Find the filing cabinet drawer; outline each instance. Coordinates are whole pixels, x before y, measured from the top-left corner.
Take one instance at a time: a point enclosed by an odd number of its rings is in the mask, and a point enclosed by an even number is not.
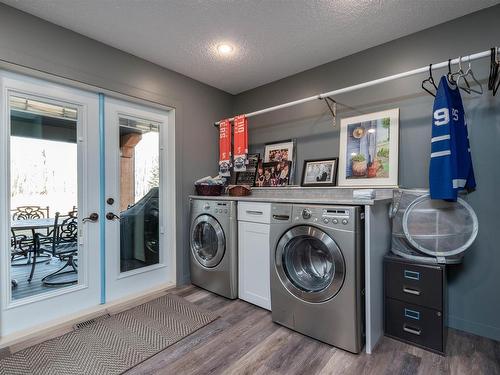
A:
[[[395,338],[399,339],[442,353],[444,352],[444,340],[443,317],[441,312],[436,310],[388,298],[387,297],[385,307],[386,307],[385,322],[386,334]]]
[[[428,265],[390,260],[385,260],[385,295],[388,297],[442,311],[443,307],[444,270],[439,266]]]

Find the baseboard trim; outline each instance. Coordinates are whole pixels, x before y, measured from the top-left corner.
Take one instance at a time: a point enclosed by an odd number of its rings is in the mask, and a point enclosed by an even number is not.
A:
[[[122,298],[103,305],[84,310],[76,314],[69,315],[62,320],[50,321],[41,328],[25,330],[0,338],[0,348],[1,358],[7,354],[11,354],[44,341],[60,336],[73,330],[76,325],[82,322],[107,314],[113,315],[142,304],[166,294],[170,290],[175,288],[175,284],[167,284],[151,290],[146,293],[139,293]]]
[[[464,319],[454,316],[448,316],[448,327],[463,331],[495,340],[500,342],[500,327],[492,326]]]

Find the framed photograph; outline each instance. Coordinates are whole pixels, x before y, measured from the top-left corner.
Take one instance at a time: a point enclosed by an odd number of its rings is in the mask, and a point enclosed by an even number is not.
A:
[[[305,160],[304,163],[302,177],[301,186],[335,186],[336,182],[338,162],[338,158],[328,158],[330,159],[325,159]]]
[[[255,180],[255,186],[260,187],[270,187],[285,186],[289,184],[290,174],[291,167],[292,163],[291,161],[281,161],[277,162],[259,163]]]
[[[381,186],[393,187],[398,185],[399,108],[385,111],[342,119],[340,131],[340,144],[338,185],[354,187]]]
[[[290,174],[289,183],[293,183],[295,177],[296,155],[296,140],[292,139],[294,140],[289,140],[266,144],[264,154],[264,163],[272,162],[291,161],[290,170]]]
[[[259,163],[260,157],[260,153],[254,154],[248,154],[247,159],[248,157],[248,163],[246,166],[246,171],[242,172],[237,172],[236,175],[235,184],[240,185],[246,185],[253,186],[255,181],[257,169]]]

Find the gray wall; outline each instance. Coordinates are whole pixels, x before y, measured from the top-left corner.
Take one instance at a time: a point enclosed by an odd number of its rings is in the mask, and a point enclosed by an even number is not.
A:
[[[210,124],[213,120],[223,118],[232,113],[241,113],[364,81],[460,55],[484,50],[500,42],[500,5],[316,68],[239,95],[235,98],[223,92],[37,18],[0,4],[0,59],[136,97],[176,107],[177,178],[180,183],[178,193],[178,274],[182,281],[188,281],[187,245],[188,211],[187,196],[192,190],[192,183],[198,177],[216,173],[217,133]],[[464,97],[470,125],[469,130],[479,189],[467,198],[477,212],[480,222],[480,234],[463,265],[451,270],[449,291],[450,325],[479,334],[500,339],[500,298],[497,275],[500,269],[500,256],[494,235],[499,228],[498,207],[494,189],[500,184],[500,174],[497,162],[500,158],[500,98],[486,94],[479,98]],[[340,107],[339,117],[396,107],[400,107],[400,184],[407,187],[427,186],[427,176],[432,98],[423,94],[419,88],[422,77],[397,81],[335,98],[350,107]],[[298,166],[305,159],[338,155],[338,126],[333,130],[325,104],[318,101],[250,119],[250,141],[254,149],[261,150],[263,143],[294,137],[298,139]],[[472,65],[482,78],[486,77],[487,63],[485,59]]]
[[[217,172],[217,148],[215,147],[218,137],[211,124],[216,119],[225,117],[230,113],[233,97],[226,93],[93,40],[7,6],[0,4],[0,59],[6,61],[139,98],[156,102],[176,108],[176,162],[178,186],[177,197],[177,217],[169,218],[177,221],[178,275],[182,283],[189,281],[189,273],[187,235],[189,208],[187,196],[193,191],[193,181],[200,177]]]
[[[494,98],[488,93],[481,97],[464,95],[464,103],[469,121],[469,131],[478,187],[466,200],[471,203],[480,220],[480,233],[463,264],[450,270],[449,303],[449,325],[454,327],[500,340],[500,299],[498,275],[500,271],[500,251],[495,235],[500,228],[498,196],[494,194],[500,183],[500,95]],[[244,113],[323,92],[446,60],[451,57],[482,51],[500,43],[500,5],[350,56],[238,95],[235,101],[234,113]],[[407,187],[427,187],[433,98],[420,90],[422,76],[397,81],[339,96],[336,100],[350,107],[339,107],[339,117],[398,107],[400,111],[400,185]],[[329,113],[325,104],[319,101],[249,119],[251,149],[262,151],[263,143],[297,137],[298,169],[299,179],[304,159],[338,156],[339,140],[339,127],[332,128]],[[487,78],[488,59],[472,63],[474,70],[482,79]],[[436,79],[442,76],[440,72],[435,74]]]

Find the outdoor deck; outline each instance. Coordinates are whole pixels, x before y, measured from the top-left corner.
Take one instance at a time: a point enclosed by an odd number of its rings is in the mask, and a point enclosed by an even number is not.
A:
[[[36,264],[34,276],[30,284],[27,280],[31,270],[31,264],[29,265],[15,266],[11,267],[11,277],[17,280],[19,286],[12,288],[12,299],[17,300],[49,291],[51,291],[65,287],[65,285],[59,286],[47,286],[42,283],[42,278],[51,273],[61,268],[64,263],[57,258],[52,258],[50,261]],[[74,278],[74,275],[69,275],[66,277]]]

